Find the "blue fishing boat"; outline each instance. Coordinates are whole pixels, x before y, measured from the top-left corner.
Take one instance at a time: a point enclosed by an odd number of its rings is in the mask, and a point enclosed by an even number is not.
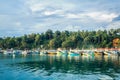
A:
[[[70,51],[69,54],[69,56],[80,56],[80,54],[75,52]]]
[[[13,53],[16,55],[21,55],[22,53],[22,51],[20,50],[13,50]]]
[[[39,50],[34,50],[33,52],[32,50],[32,55],[36,55],[41,53],[40,52]]]

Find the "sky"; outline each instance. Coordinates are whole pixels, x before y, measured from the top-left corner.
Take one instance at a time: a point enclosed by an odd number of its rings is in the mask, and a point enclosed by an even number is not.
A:
[[[25,34],[36,33],[41,33],[46,31],[49,29],[53,30],[54,31],[58,30],[62,31],[67,30],[71,31],[86,30],[90,30],[88,31],[94,30],[115,29],[120,28],[120,0],[0,0],[0,37],[11,36],[21,36]]]

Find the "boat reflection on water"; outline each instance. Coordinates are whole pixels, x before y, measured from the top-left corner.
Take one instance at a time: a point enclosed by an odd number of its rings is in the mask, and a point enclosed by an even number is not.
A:
[[[100,73],[104,72],[103,73],[108,71],[110,68],[116,71],[117,70],[113,68],[117,67],[119,68],[117,68],[119,72],[120,67],[120,58],[116,56],[117,57],[110,57],[106,56],[97,58],[98,57],[91,58],[93,57],[82,57],[80,56],[72,57],[58,56],[60,57],[56,56],[42,56],[41,58],[40,56],[40,61],[35,61],[20,63],[16,63],[20,65],[18,66],[22,65],[25,65],[29,67],[29,66],[35,68],[37,68],[35,67],[42,69],[40,68],[44,68],[46,70],[52,70],[53,66],[55,68],[58,73],[59,70],[65,73],[72,71],[74,71],[71,73],[75,72],[79,74],[80,73],[85,73],[85,74],[90,71],[92,73],[96,72],[96,70],[96,69],[100,69],[101,70],[97,70]],[[32,64],[29,64],[30,63]]]
[[[46,79],[47,80],[56,80],[57,77],[57,80],[62,80],[60,79],[67,80],[65,79],[74,80],[72,79],[79,80],[79,79],[86,80],[97,80],[102,77],[105,76],[108,78],[108,77],[112,78],[108,80],[112,80],[114,79],[119,80],[120,76],[120,57],[118,56],[99,56],[92,57],[88,56],[73,56],[75,57],[67,56],[57,56],[53,55],[53,56],[48,55],[44,56],[43,55],[41,56],[29,56],[21,58],[17,58],[17,57],[13,59],[11,63],[10,60],[7,64],[7,67],[10,67],[10,70],[12,70],[16,73],[16,72],[14,71],[21,72],[22,72],[23,76],[22,74],[21,77],[27,77],[27,74],[31,74],[32,78],[29,78],[33,80],[35,78],[42,80]],[[27,78],[26,78],[22,80],[29,79]],[[17,74],[21,74],[19,73],[17,73]],[[0,74],[1,76],[1,72]],[[15,80],[14,78],[13,80]]]

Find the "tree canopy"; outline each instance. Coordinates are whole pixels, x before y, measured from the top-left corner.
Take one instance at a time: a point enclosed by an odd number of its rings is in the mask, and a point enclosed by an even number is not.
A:
[[[30,49],[36,48],[53,49],[62,48],[71,49],[69,48],[73,49],[78,48],[76,49],[81,49],[98,48],[107,48],[105,47],[109,48],[116,47],[116,44],[118,45],[117,47],[120,47],[120,28],[118,29],[105,30],[101,31],[103,30],[93,31],[75,31],[77,32],[69,31],[56,31],[54,32],[51,30],[50,29],[48,30],[44,33],[39,34],[38,32],[37,34],[33,33],[28,35],[26,35],[19,37],[8,37],[0,38],[0,48],[4,49],[8,49],[12,48],[17,49],[27,49],[25,48]],[[114,42],[116,41],[118,40],[118,42]],[[118,39],[116,40],[113,39]]]

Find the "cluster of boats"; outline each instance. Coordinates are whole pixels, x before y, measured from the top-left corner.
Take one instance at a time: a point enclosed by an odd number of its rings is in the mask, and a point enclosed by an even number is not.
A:
[[[115,56],[120,56],[120,51],[119,50],[105,51],[90,50],[19,50],[7,49],[9,50],[4,50],[0,51],[1,54],[8,55],[16,56],[17,55],[24,55],[22,56],[31,55],[49,55],[64,56],[93,56],[91,57],[95,56],[99,56],[97,55],[102,56],[106,55],[110,56],[117,55]]]
[[[104,55],[111,56],[120,56],[120,51],[116,50],[117,51],[101,51],[87,50],[80,50],[76,51],[72,50],[74,51],[58,51],[57,54],[59,56],[67,55],[70,56],[93,56],[91,57],[98,56],[106,56]]]

